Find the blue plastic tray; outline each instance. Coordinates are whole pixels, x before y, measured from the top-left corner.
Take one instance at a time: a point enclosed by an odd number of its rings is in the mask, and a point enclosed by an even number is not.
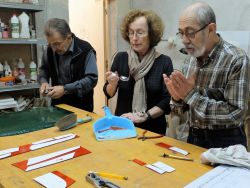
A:
[[[133,122],[126,118],[116,116],[112,115],[109,108],[105,106],[106,107],[103,107],[105,113],[105,117],[99,119],[95,122],[93,126],[93,130],[98,141],[111,140],[123,139],[127,138],[136,137],[137,135],[136,129],[133,123]],[[110,130],[110,127],[114,127],[119,129],[114,130],[111,128]]]

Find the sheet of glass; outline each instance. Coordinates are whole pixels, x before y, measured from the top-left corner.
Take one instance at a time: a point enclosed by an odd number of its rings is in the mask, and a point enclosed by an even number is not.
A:
[[[245,168],[236,167],[230,166],[222,165],[215,168],[197,179],[192,182],[183,188],[249,188],[250,182],[250,170]]]
[[[40,108],[35,108],[19,112],[4,114],[0,116],[0,136],[5,136],[16,135],[34,131],[47,128],[54,126],[55,122],[66,115],[67,115],[74,112],[72,112],[62,109],[54,107],[38,107]]]

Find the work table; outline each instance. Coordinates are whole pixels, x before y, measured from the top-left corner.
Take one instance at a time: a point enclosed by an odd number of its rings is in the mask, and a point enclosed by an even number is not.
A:
[[[79,138],[57,144],[40,149],[0,160],[0,187],[16,187],[20,188],[29,187],[27,188],[43,187],[33,180],[35,177],[57,170],[77,181],[69,187],[75,188],[86,187],[94,187],[84,179],[89,171],[103,171],[128,176],[128,180],[108,179],[122,187],[155,187],[153,188],[162,187],[183,187],[195,179],[212,169],[211,167],[200,163],[200,155],[205,149],[167,137],[153,139],[142,141],[135,138],[120,140],[97,142],[91,126],[100,116],[96,114],[87,112],[64,104],[57,107],[75,112],[79,118],[84,117],[88,114],[94,118],[94,121],[79,125],[67,131],[60,131],[55,127],[50,128],[15,136],[0,137],[0,150],[6,149],[23,145],[44,139],[72,133],[79,135]],[[25,172],[11,165],[11,164],[41,155],[73,147],[80,145],[92,153],[66,161],[38,169],[29,172]],[[194,159],[194,162],[160,157],[163,153],[173,154],[170,150],[154,145],[159,142],[163,142],[181,148],[191,153],[186,156]],[[160,161],[175,168],[175,171],[171,173],[165,173],[161,175],[135,163],[128,161],[136,158],[150,164]],[[143,131],[142,129],[137,129],[138,136],[141,136]],[[148,132],[147,135],[156,135],[156,134]],[[180,154],[179,156],[184,156]]]

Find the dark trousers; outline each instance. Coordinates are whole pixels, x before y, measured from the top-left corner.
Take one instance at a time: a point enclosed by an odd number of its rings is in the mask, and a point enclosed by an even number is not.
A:
[[[220,130],[214,130],[202,129],[195,127],[190,127],[189,131],[189,135],[187,141],[188,143],[196,145],[201,147],[208,148],[222,148],[227,147],[231,145],[241,144],[246,147],[247,146],[247,142],[246,135],[244,129],[244,125],[240,127]]]
[[[92,98],[90,97],[85,97],[81,98],[76,96],[77,95],[70,94],[69,95],[65,95],[62,97],[58,99],[53,99],[52,101],[52,105],[65,104],[71,105],[71,106],[85,110],[91,112],[93,112],[93,96]]]

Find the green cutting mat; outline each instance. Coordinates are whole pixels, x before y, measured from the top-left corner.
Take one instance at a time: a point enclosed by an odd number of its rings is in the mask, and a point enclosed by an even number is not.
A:
[[[5,136],[16,135],[34,131],[47,128],[54,126],[55,122],[66,115],[73,113],[69,111],[62,109],[54,107],[41,107],[37,108],[32,109],[19,112],[4,114],[0,116],[0,136]]]

